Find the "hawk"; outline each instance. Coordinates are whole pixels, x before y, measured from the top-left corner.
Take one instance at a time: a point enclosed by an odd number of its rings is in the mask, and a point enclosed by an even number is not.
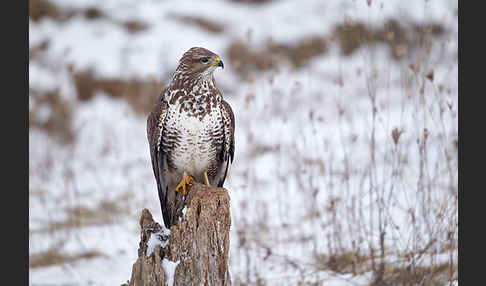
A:
[[[221,93],[216,86],[213,73],[219,67],[224,68],[223,62],[218,55],[202,47],[193,47],[184,53],[174,74],[169,85],[162,91],[147,119],[147,133],[153,170],[157,185],[160,203],[165,226],[169,228],[177,222],[178,217],[176,212],[183,202],[183,198],[186,194],[186,185],[191,185],[192,180],[204,183],[209,186],[222,187],[228,172],[229,165],[233,162],[234,152],[234,133],[235,125],[233,112],[230,106],[223,98]]]

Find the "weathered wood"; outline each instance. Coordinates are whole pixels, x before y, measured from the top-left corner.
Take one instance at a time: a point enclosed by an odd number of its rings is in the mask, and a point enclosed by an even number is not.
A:
[[[165,259],[179,263],[175,269],[173,286],[190,285],[214,285],[231,286],[231,281],[228,266],[229,244],[229,234],[231,222],[230,213],[230,199],[227,191],[222,188],[209,187],[195,182],[190,188],[186,200],[187,210],[176,225],[172,225],[168,243],[164,248],[157,246],[151,256],[146,256],[147,246],[151,233],[160,232],[162,228],[159,223],[154,221],[150,212],[144,208],[140,221],[141,233],[137,261],[133,264],[130,286],[153,285],[166,285],[166,278],[162,265]]]

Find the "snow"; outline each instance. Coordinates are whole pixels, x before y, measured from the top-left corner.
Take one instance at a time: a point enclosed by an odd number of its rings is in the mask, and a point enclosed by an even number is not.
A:
[[[170,230],[166,228],[164,228],[159,232],[151,233],[151,235],[147,244],[146,256],[150,256],[153,252],[154,251],[156,246],[159,245],[163,248],[169,243]]]
[[[181,216],[178,218],[180,223],[181,221],[182,223],[183,218],[184,218],[187,211],[187,206],[186,204],[182,210],[182,216]]]
[[[174,283],[174,277],[176,268],[180,261],[173,262],[169,260],[166,258],[164,258],[162,262],[162,267],[164,271],[166,282],[166,286],[172,286]]]
[[[451,231],[457,238],[457,154],[452,143],[458,136],[458,85],[457,48],[458,42],[457,1],[368,1],[325,1],[315,0],[293,1],[280,0],[261,5],[245,5],[223,0],[195,1],[81,1],[52,0],[63,8],[98,7],[109,17],[92,21],[79,16],[61,23],[46,18],[37,24],[29,20],[29,43],[31,47],[50,40],[43,58],[29,61],[29,88],[43,91],[59,88],[62,98],[73,102],[73,128],[76,132],[76,143],[66,147],[38,129],[29,129],[29,253],[34,254],[55,247],[70,255],[94,249],[104,256],[64,264],[29,269],[29,281],[48,285],[118,285],[130,278],[131,265],[136,261],[139,236],[138,221],[141,209],[148,208],[159,222],[163,222],[146,139],[146,116],[136,113],[126,101],[99,93],[86,103],[76,100],[76,90],[67,66],[80,70],[92,67],[99,76],[127,78],[160,78],[174,71],[180,56],[191,46],[202,46],[220,54],[226,67],[215,74],[217,84],[228,89],[224,96],[234,110],[236,122],[236,155],[225,184],[231,195],[230,269],[232,279],[255,285],[259,277],[269,285],[296,285],[300,282],[324,281],[324,285],[368,285],[373,273],[354,275],[315,270],[314,254],[330,254],[338,249],[359,248],[366,254],[370,244],[379,245],[378,224],[386,225],[386,242],[391,253],[422,249],[432,236]],[[400,62],[390,59],[388,47],[362,48],[349,57],[341,56],[336,42],[331,42],[327,53],[312,59],[310,65],[296,71],[283,62],[278,71],[263,72],[253,83],[239,80],[225,50],[232,41],[241,40],[256,48],[263,48],[268,39],[291,43],[311,35],[328,35],[335,25],[348,21],[360,21],[378,27],[393,17],[416,22],[438,21],[451,32],[442,39],[433,41],[432,54]],[[76,218],[69,210],[77,206],[96,208],[103,201],[121,203],[126,212],[105,223],[44,231],[48,225]],[[224,24],[225,31],[218,35],[173,19],[175,15],[193,15]],[[119,23],[128,20],[138,20],[148,24],[148,29],[137,34],[129,34]],[[449,252],[431,257],[424,255],[417,264],[448,262]],[[151,234],[147,256],[158,244],[164,245],[157,234]],[[164,272],[173,273],[178,262],[164,260]],[[370,92],[376,95],[377,116],[373,122]],[[394,144],[391,134],[395,127],[403,131],[398,144]],[[49,118],[51,110],[40,109],[42,121]],[[414,73],[408,65],[419,62],[422,69]],[[371,151],[372,133],[376,142],[373,165]],[[430,82],[424,75],[434,70],[434,81]],[[430,132],[424,149],[423,128]],[[29,97],[29,111],[36,103],[34,97]],[[456,246],[451,257],[457,262]],[[430,248],[438,250],[439,243]],[[300,268],[289,265],[290,260]],[[441,236],[438,243],[447,239]]]

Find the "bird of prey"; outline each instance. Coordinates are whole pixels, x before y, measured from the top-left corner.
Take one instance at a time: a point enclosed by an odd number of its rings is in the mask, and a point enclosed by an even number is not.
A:
[[[223,62],[218,55],[202,47],[193,47],[184,53],[174,74],[169,85],[162,91],[147,119],[147,133],[153,170],[157,184],[159,198],[165,226],[168,228],[177,223],[178,217],[176,213],[181,204],[186,193],[186,185],[191,185],[192,180],[212,186],[222,187],[228,172],[229,165],[233,162],[234,152],[234,134],[235,124],[233,111],[216,86],[213,73],[219,67],[224,68]]]

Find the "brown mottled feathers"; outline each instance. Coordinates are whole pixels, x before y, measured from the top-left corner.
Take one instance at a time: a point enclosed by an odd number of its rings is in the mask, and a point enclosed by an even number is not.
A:
[[[157,99],[155,104],[147,119],[147,134],[153,170],[157,185],[160,202],[166,204],[167,194],[167,186],[164,180],[163,169],[165,158],[165,154],[160,143],[163,130],[163,123],[168,110],[168,104],[164,99],[166,88],[162,92]],[[168,221],[167,209],[162,208],[162,212],[164,220]]]
[[[168,228],[177,222],[179,216],[177,212],[184,201],[183,195],[175,192],[175,188],[182,178],[185,172],[199,182],[204,183],[204,172],[207,172],[209,183],[214,186],[222,187],[228,174],[229,166],[233,161],[235,148],[234,137],[235,122],[233,112],[229,104],[223,98],[215,83],[213,73],[217,67],[224,67],[222,60],[214,53],[204,48],[196,47],[188,50],[182,57],[169,85],[161,93],[147,119],[147,133],[153,170],[157,185],[161,208],[165,224]]]
[[[222,107],[221,111],[223,116],[223,120],[225,128],[225,142],[221,160],[226,163],[226,167],[224,171],[224,175],[220,179],[218,183],[218,187],[222,187],[226,178],[229,166],[233,162],[235,146],[234,137],[235,124],[234,115],[232,110],[229,104],[224,100],[222,100]]]

